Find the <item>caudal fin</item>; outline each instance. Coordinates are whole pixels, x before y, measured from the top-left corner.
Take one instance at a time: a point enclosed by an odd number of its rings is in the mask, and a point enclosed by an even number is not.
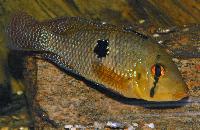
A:
[[[45,38],[47,38],[45,34],[45,29],[40,25],[38,21],[37,21],[31,16],[24,12],[20,12],[22,11],[15,13],[12,17],[10,23],[7,28],[8,42],[8,47],[11,49],[15,50],[34,51],[38,51],[45,50]]]

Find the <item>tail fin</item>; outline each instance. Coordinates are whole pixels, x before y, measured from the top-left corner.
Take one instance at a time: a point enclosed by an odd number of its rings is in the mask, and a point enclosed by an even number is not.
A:
[[[11,21],[7,28],[8,42],[8,47],[11,49],[15,50],[32,51],[40,51],[45,50],[45,41],[48,35],[45,35],[45,28],[44,28],[40,25],[38,21],[37,21],[31,16],[24,12],[17,12],[12,16]]]

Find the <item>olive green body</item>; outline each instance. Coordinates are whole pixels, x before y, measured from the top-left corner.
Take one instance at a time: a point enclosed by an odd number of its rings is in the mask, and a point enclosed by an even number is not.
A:
[[[129,28],[107,24],[103,22],[97,22],[75,17],[71,18],[70,17],[60,18],[42,22],[38,22],[31,17],[24,13],[14,15],[14,17],[8,28],[8,34],[11,40],[9,44],[12,49],[43,52],[43,57],[49,59],[57,64],[61,67],[68,70],[72,70],[76,73],[84,77],[88,80],[90,80],[124,96],[130,98],[135,98],[153,101],[175,101],[187,96],[187,88],[181,77],[180,73],[169,55],[157,44],[152,42],[151,40]],[[156,64],[160,64],[164,69],[164,75],[161,76],[157,82],[154,95],[150,96],[151,89],[154,85],[155,80],[155,76],[152,72],[152,67]],[[106,43],[106,48],[104,47]]]

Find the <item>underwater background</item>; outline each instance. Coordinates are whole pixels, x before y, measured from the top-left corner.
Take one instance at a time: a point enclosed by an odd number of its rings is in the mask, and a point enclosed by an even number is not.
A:
[[[10,52],[6,47],[8,40],[5,33],[6,27],[12,14],[17,11],[20,10],[24,11],[33,16],[39,20],[44,20],[57,17],[64,16],[78,16],[107,22],[115,24],[120,24],[133,25],[137,29],[141,29],[136,27],[139,26],[143,29],[139,30],[149,36],[152,32],[160,27],[166,28],[170,28],[176,26],[180,26],[200,23],[200,1],[196,0],[163,0],[162,2],[159,0],[90,0],[19,0],[16,1],[12,0],[0,0],[0,128],[9,129],[9,128],[18,129],[27,129],[31,128],[32,122],[26,99],[25,92],[26,87],[24,85],[23,80],[27,77],[24,77],[24,62],[26,58],[23,54],[19,54],[16,52]],[[188,51],[193,51],[194,48],[192,44],[186,46],[191,49]],[[200,86],[198,81],[194,81],[192,86]]]

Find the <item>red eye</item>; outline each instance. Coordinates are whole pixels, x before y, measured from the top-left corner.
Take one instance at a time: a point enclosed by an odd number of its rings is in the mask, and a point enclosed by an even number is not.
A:
[[[163,66],[159,64],[156,64],[152,66],[151,69],[152,74],[157,76],[158,77],[163,76],[165,74],[165,70]]]

